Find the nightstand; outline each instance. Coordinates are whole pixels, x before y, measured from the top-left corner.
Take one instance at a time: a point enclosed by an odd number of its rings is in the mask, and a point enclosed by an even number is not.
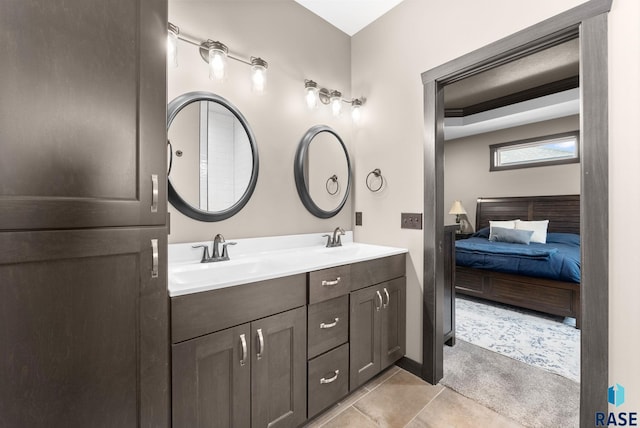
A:
[[[473,235],[473,233],[455,233],[455,240],[467,239]]]

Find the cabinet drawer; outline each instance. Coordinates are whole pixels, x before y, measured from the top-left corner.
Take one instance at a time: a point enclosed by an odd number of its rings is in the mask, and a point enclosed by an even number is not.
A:
[[[199,293],[195,293],[171,298],[171,317],[172,343],[176,343],[271,315],[304,305],[306,296],[305,273],[253,283],[245,284]]]
[[[349,365],[349,345],[345,344],[308,362],[308,417],[310,418],[314,416],[343,397],[348,393]]]
[[[309,297],[309,304],[315,303],[330,299],[347,294],[350,290],[351,274],[351,265],[344,265],[322,270],[315,271],[308,273]]]
[[[308,308],[308,358],[312,358],[341,344],[347,342],[348,338],[349,324],[348,320],[349,304],[348,296],[346,295],[340,297],[311,305]]]
[[[373,260],[351,264],[351,291],[356,290],[404,276],[406,269],[406,254],[401,254]]]

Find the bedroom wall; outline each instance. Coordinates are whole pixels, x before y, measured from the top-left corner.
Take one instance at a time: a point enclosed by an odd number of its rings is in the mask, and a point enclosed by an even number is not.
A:
[[[330,108],[323,106],[311,111],[306,106],[304,98],[304,79],[312,79],[322,85],[350,94],[350,37],[293,1],[211,0],[169,0],[169,20],[180,28],[181,32],[198,40],[214,39],[226,43],[232,53],[245,59],[252,55],[264,58],[268,63],[267,89],[262,96],[250,91],[250,66],[229,60],[226,82],[209,81],[207,64],[201,58],[196,47],[179,41],[178,57],[179,67],[168,69],[168,102],[183,93],[193,91],[209,91],[224,97],[237,107],[247,119],[256,137],[260,164],[257,186],[249,202],[239,213],[227,220],[211,223],[191,220],[170,206],[171,222],[170,244],[211,238],[221,232],[227,239],[330,231],[339,226],[352,229],[352,203],[350,197],[340,214],[330,219],[319,219],[310,214],[300,202],[293,178],[294,155],[299,141],[312,125],[325,124],[335,129],[342,137],[349,150],[352,146],[351,131],[352,123],[348,111],[338,118],[332,117]]]
[[[357,168],[354,210],[363,212],[364,225],[354,229],[356,241],[401,246],[409,249],[407,356],[421,362],[422,278],[422,232],[399,229],[400,212],[421,212],[423,208],[423,91],[420,74],[425,71],[580,4],[582,0],[545,0],[534,2],[515,2],[504,0],[461,0],[457,2],[406,0],[352,38],[352,89],[355,94],[367,94],[368,99],[361,126],[354,131]],[[640,51],[640,4],[635,0],[613,0],[609,21],[609,149],[610,319],[609,354],[610,383],[618,382],[629,390],[624,408],[628,411],[640,411],[640,366],[636,363],[640,350],[640,335],[632,334],[640,325],[640,312],[637,308],[640,297],[637,270],[639,258],[632,245],[640,239],[640,228],[634,226],[633,216],[640,211],[640,193],[636,188],[639,182],[640,136],[640,56],[629,54]],[[365,175],[375,167],[381,168],[389,184],[384,192],[371,193],[364,186]]]
[[[459,199],[467,211],[470,224],[475,227],[476,201],[478,197],[522,196],[580,194],[580,163],[571,164],[490,172],[489,168],[490,156],[489,146],[494,144],[578,130],[580,125],[578,115],[462,138],[445,142],[444,184],[445,224],[455,224],[455,215],[447,214],[454,200]]]

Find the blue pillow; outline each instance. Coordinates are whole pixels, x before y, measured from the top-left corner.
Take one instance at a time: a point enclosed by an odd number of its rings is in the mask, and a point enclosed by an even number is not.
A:
[[[478,237],[488,239],[489,237],[490,231],[490,227],[485,227],[483,228],[482,228],[472,235],[472,237]]]
[[[489,238],[490,241],[503,242],[522,244],[530,245],[529,244],[534,231],[527,230],[511,229],[496,227],[492,227],[492,233]]]

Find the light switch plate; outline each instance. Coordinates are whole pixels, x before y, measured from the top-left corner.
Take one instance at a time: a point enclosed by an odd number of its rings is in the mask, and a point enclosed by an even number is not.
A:
[[[406,229],[413,229],[422,230],[422,213],[401,213],[401,228]]]
[[[355,225],[358,226],[362,226],[362,212],[356,212],[355,215]]]

